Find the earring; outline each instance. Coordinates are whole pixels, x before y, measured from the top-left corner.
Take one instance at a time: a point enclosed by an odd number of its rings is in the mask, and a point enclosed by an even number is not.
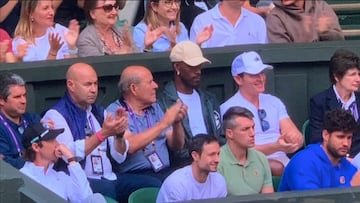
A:
[[[34,18],[31,18],[31,22],[34,22]]]
[[[180,73],[179,70],[178,72],[177,70],[176,75],[178,75],[179,77]]]

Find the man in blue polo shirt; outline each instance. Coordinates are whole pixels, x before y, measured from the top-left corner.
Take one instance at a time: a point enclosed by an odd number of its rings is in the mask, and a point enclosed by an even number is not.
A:
[[[323,143],[314,144],[310,145],[305,149],[300,152],[293,157],[285,169],[278,191],[307,190],[324,188],[345,187],[356,186],[358,185],[360,173],[356,173],[357,169],[346,159],[346,155],[349,151],[351,145],[353,132],[357,127],[356,122],[352,114],[348,111],[341,109],[336,109],[325,113],[322,135],[323,139]]]

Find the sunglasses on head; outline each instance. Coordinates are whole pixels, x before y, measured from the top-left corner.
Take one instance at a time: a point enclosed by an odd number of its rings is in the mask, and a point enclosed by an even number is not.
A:
[[[95,9],[102,9],[107,13],[111,12],[113,9],[118,10],[119,8],[119,6],[116,2],[114,5],[108,4],[102,5],[104,6],[95,7]]]
[[[267,115],[265,110],[263,109],[259,109],[258,111],[258,115],[260,120],[261,126],[263,132],[267,131],[270,127],[270,125],[268,121],[264,120]]]

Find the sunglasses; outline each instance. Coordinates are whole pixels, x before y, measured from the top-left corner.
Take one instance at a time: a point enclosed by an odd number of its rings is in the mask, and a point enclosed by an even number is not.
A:
[[[117,11],[119,8],[119,6],[116,2],[114,5],[108,4],[103,5],[103,6],[96,7],[93,9],[103,9],[104,11],[104,12],[108,13],[112,11],[114,9]]]
[[[267,131],[270,127],[270,125],[268,121],[264,120],[265,119],[267,115],[265,110],[263,109],[259,109],[258,111],[258,115],[261,123],[261,127],[263,132]]]

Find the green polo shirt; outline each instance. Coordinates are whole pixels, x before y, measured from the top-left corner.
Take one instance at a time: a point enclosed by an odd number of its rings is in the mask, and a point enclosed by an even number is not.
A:
[[[218,171],[224,176],[227,185],[228,195],[240,195],[257,194],[261,192],[262,188],[268,186],[272,186],[272,177],[270,167],[267,159],[264,154],[256,150],[252,149],[248,149],[246,165],[241,165],[235,158],[227,143],[221,148],[220,157],[220,162],[218,166]]]

